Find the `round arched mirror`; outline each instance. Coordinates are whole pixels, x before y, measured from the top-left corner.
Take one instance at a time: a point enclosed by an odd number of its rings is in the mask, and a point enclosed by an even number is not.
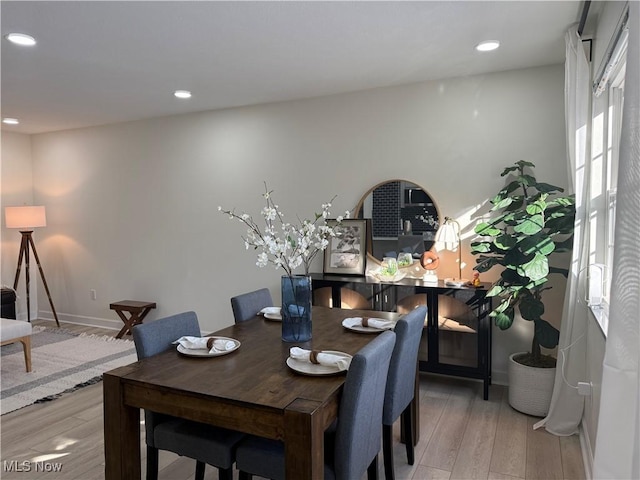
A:
[[[379,263],[386,257],[395,257],[398,261],[398,267],[406,266],[409,256],[414,263],[419,260],[422,254],[433,246],[436,232],[439,226],[439,214],[436,204],[424,188],[407,180],[396,179],[383,182],[373,187],[365,193],[353,211],[356,218],[365,219],[371,219],[371,232],[369,236],[372,241],[369,259]]]

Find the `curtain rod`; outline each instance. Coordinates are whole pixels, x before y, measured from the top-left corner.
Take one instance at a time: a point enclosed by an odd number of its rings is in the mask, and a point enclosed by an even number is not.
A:
[[[581,36],[585,26],[590,6],[591,2],[591,0],[586,0],[583,6],[579,25],[577,32],[579,36]]]

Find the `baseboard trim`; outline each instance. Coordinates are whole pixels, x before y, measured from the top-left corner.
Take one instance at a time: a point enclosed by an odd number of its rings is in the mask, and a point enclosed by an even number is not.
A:
[[[118,319],[106,319],[95,317],[91,317],[61,313],[57,313],[58,320],[69,323],[86,326],[103,328],[111,330],[120,330],[124,324]],[[40,310],[38,313],[38,319],[56,322],[52,311]]]
[[[588,431],[585,424],[584,417],[579,428],[579,436],[584,467],[585,473],[585,479],[590,480],[594,477],[592,475],[593,469],[593,453],[591,449],[591,444],[589,436]]]
[[[508,379],[508,375],[506,371],[500,371],[492,370],[492,384],[495,384],[504,386],[508,386],[509,384]]]

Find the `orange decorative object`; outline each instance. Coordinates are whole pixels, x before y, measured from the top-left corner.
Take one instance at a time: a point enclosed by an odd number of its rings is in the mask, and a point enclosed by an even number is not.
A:
[[[434,270],[438,268],[439,262],[439,258],[435,252],[431,251],[427,251],[422,254],[420,259],[420,263],[423,268],[427,270]]]
[[[473,278],[471,282],[472,286],[476,287],[480,287],[481,286],[481,282],[479,276],[479,272],[475,271],[474,270]]]

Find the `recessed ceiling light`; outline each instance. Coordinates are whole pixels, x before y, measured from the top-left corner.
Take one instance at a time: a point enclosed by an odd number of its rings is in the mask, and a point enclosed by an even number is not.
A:
[[[9,41],[15,44],[23,46],[32,46],[36,44],[35,38],[29,35],[21,33],[9,33],[4,37]]]
[[[174,92],[174,96],[178,98],[184,99],[191,98],[192,95],[190,91],[184,90],[177,90]]]
[[[488,41],[484,41],[480,43],[475,47],[477,51],[485,52],[490,51],[497,49],[500,45],[500,42],[496,40],[490,40]]]
[[[3,117],[2,123],[3,123],[11,125],[15,125],[19,124],[19,120],[15,118],[11,118],[8,117],[4,118]]]

